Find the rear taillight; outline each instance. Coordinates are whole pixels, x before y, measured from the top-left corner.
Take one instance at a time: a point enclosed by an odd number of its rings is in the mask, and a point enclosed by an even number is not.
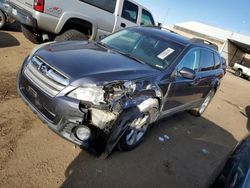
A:
[[[41,12],[44,12],[44,1],[46,0],[34,0],[34,10]]]

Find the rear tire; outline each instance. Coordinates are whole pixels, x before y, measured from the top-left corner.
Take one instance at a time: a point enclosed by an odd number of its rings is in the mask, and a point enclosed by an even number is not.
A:
[[[6,22],[6,18],[3,12],[0,10],[0,28],[1,30],[4,26]]]
[[[198,107],[199,108],[195,110],[191,110],[191,113],[196,116],[198,117],[203,115],[201,114],[203,114],[210,103],[212,99],[215,94],[215,90],[213,89],[211,90],[210,91],[206,97],[203,101],[202,104]]]
[[[235,73],[236,76],[241,77],[242,75],[242,71],[240,70],[236,70]]]
[[[76,30],[68,30],[66,31],[60,35],[56,36],[54,40],[57,41],[61,41],[76,40],[88,40],[87,36],[84,34]]]
[[[26,26],[22,25],[21,24],[21,29],[25,37],[30,41],[35,44],[40,44],[41,43],[37,38],[37,36],[30,31]]]

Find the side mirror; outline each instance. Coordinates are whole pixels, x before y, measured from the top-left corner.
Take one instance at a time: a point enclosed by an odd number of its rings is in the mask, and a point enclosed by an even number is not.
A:
[[[183,67],[179,72],[180,75],[185,78],[192,80],[195,78],[196,74],[197,73],[193,70],[189,68]]]

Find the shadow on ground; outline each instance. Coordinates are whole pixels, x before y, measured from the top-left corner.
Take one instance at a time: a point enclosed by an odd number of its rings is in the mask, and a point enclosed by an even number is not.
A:
[[[247,128],[250,133],[250,106],[247,106],[245,109],[246,115],[248,119],[247,124]]]
[[[21,32],[21,25],[19,23],[15,22],[16,23],[10,23],[12,24],[8,23],[3,27],[5,28],[2,28],[2,31],[6,31],[17,32]]]
[[[195,187],[204,187],[208,180],[228,154],[235,146],[237,142],[232,135],[212,122],[202,117],[198,118],[192,116],[188,113],[182,113],[161,121],[154,127],[150,131],[141,145],[133,151],[124,153],[117,151],[113,152],[109,158],[105,160],[96,158],[82,151],[68,167],[65,172],[65,181],[60,188],[97,187],[172,187],[170,188],[179,187],[192,188]],[[159,141],[158,137],[167,134],[170,139],[163,142]]]
[[[15,46],[19,46],[20,44],[20,42],[14,37],[10,34],[5,32],[0,31],[0,48],[11,47]]]

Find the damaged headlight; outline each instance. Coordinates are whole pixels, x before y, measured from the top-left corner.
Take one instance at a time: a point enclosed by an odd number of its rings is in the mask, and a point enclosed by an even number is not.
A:
[[[105,103],[104,98],[104,94],[105,92],[102,87],[94,87],[92,88],[78,88],[74,90],[70,93],[68,94],[68,98],[69,97],[80,100],[80,101],[84,101],[93,103],[94,105],[98,105],[102,103]]]
[[[106,93],[109,100],[118,100],[122,97],[126,95],[131,95],[135,92],[136,88],[136,83],[132,81],[126,81],[128,82],[123,82],[113,83],[109,85],[106,87],[108,92]]]

